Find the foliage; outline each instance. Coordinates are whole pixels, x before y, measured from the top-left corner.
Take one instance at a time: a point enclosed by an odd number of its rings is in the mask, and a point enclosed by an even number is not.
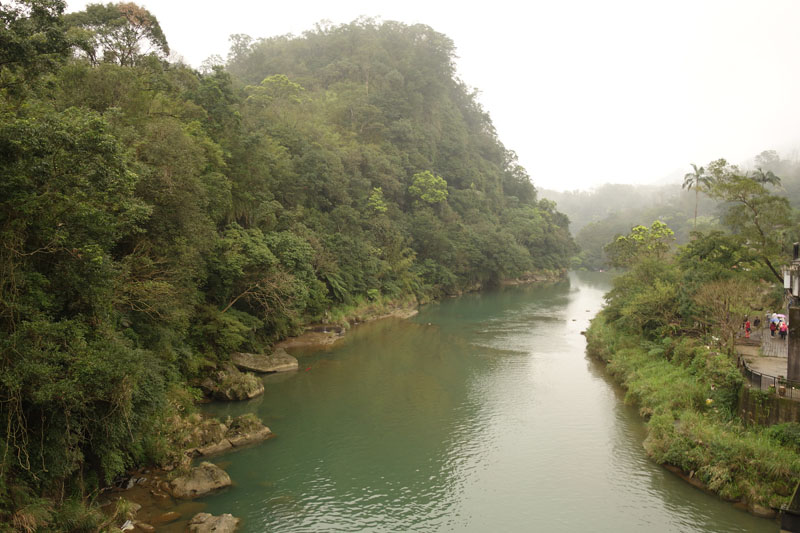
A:
[[[753,176],[740,171],[737,166],[728,164],[723,158],[709,164],[709,173],[715,178],[710,193],[713,197],[728,203],[722,221],[748,246],[780,283],[782,278],[773,263],[779,262],[789,243],[786,232],[790,227],[792,220],[791,209],[786,198],[772,195],[766,187],[776,183],[774,175],[761,177],[757,175]]]
[[[447,184],[445,180],[439,176],[436,176],[428,170],[414,174],[412,183],[409,187],[409,193],[414,197],[428,204],[437,204],[443,202],[447,197]]]
[[[785,502],[793,481],[800,473],[800,459],[792,427],[765,430],[745,426],[738,416],[739,392],[744,380],[735,364],[734,340],[746,317],[778,305],[772,272],[760,266],[769,266],[767,259],[780,257],[780,222],[784,201],[768,193],[761,177],[743,173],[721,160],[708,164],[708,172],[713,178],[710,195],[727,201],[723,221],[732,231],[728,233],[718,230],[693,232],[693,239],[672,255],[665,254],[664,227],[653,233],[643,225],[605,247],[614,264],[628,269],[614,280],[614,288],[606,295],[607,305],[587,331],[588,352],[608,363],[608,371],[626,387],[626,400],[636,404],[649,422],[645,448],[656,461],[674,465],[724,497],[775,507]],[[776,207],[777,221],[768,220],[766,206]]]
[[[636,334],[618,329],[604,310],[592,323],[587,333],[589,353],[608,362],[608,371],[626,388],[626,401],[637,405],[641,414],[648,419],[645,449],[654,460],[675,466],[724,497],[774,507],[785,504],[800,470],[800,452],[796,445],[794,424],[769,428],[746,427],[737,416],[738,392],[744,381],[733,359],[726,354],[713,351],[690,337],[677,340],[670,338],[643,342]]]
[[[695,202],[694,227],[696,230],[697,218],[697,209],[699,201],[699,193],[702,188],[708,189],[713,182],[713,179],[705,173],[705,169],[702,167],[698,167],[692,162],[693,172],[687,173],[684,177],[684,181],[682,187],[688,190],[695,189]]]
[[[395,302],[425,301],[544,269],[563,272],[575,250],[566,218],[551,201],[542,200],[514,154],[503,147],[474,93],[454,76],[454,43],[426,26],[361,20],[345,25],[319,27],[301,36],[258,40],[235,35],[228,65],[210,64],[202,73],[165,60],[170,48],[154,14],[132,3],[89,4],[84,11],[63,16],[64,3],[56,0],[25,0],[0,5],[0,239],[0,415],[5,429],[0,435],[0,521],[23,529],[96,530],[106,527],[78,504],[122,471],[145,462],[162,462],[176,456],[169,433],[178,398],[192,397],[186,382],[226,363],[234,350],[260,351],[310,322],[391,310]],[[61,506],[41,497],[55,495]]]
[[[646,258],[661,259],[666,255],[670,247],[670,243],[674,237],[674,233],[665,223],[655,220],[649,228],[640,225],[633,228],[627,236],[619,236],[604,248],[612,266],[619,267],[629,267]]]
[[[142,55],[153,53],[163,57],[169,54],[169,46],[158,21],[147,9],[130,2],[122,2],[115,4],[88,4],[85,11],[70,14],[65,17],[66,23],[85,32],[79,48],[94,65],[101,61],[118,63],[123,66],[132,66],[139,62]]]

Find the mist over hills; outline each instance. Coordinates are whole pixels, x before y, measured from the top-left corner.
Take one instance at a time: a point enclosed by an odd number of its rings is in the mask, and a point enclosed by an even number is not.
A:
[[[662,178],[653,184],[632,185],[607,183],[591,190],[556,191],[545,189],[538,189],[540,197],[556,202],[558,209],[569,217],[571,231],[581,249],[577,265],[589,268],[605,268],[606,262],[602,247],[618,235],[627,234],[635,225],[648,225],[657,220],[664,222],[675,232],[675,240],[678,245],[688,242],[691,231],[695,228],[694,213],[697,199],[697,230],[704,231],[719,227],[719,204],[701,192],[697,197],[694,190],[688,191],[682,188],[684,176],[693,169],[688,165],[686,171],[677,171]],[[800,208],[800,164],[795,157],[785,158],[775,150],[767,150],[737,165],[744,171],[751,172],[757,169],[772,172],[781,179],[776,192],[784,195],[793,207]]]

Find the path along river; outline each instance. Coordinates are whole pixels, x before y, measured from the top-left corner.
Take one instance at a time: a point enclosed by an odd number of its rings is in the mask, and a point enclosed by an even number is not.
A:
[[[266,395],[245,403],[212,405],[206,410],[219,416],[255,411],[278,436],[264,444],[217,458],[216,462],[226,468],[236,485],[202,500],[211,514],[231,513],[243,519],[241,532],[404,532],[408,531],[541,532],[778,532],[777,522],[756,518],[694,488],[647,459],[642,447],[644,428],[635,408],[623,405],[621,393],[604,374],[603,367],[585,356],[585,339],[580,333],[603,304],[603,295],[611,286],[605,274],[572,273],[568,281],[544,287],[524,286],[472,294],[426,306],[411,320],[390,319],[357,326],[334,348],[296,353],[302,368],[295,374],[266,377]]]

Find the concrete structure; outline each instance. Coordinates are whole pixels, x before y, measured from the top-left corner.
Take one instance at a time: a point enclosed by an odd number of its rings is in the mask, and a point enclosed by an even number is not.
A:
[[[800,243],[794,243],[793,248],[793,259],[791,265],[783,268],[784,280],[784,287],[789,308],[788,318],[789,322],[788,343],[788,360],[786,377],[791,380],[800,381]]]

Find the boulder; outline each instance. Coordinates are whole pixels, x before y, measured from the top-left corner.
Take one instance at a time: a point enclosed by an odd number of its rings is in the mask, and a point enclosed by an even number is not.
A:
[[[260,379],[253,374],[248,372],[242,373],[233,365],[227,365],[224,369],[213,372],[214,373],[200,383],[200,388],[206,394],[212,396],[216,399],[225,401],[242,400],[250,399],[264,393],[264,386]]]
[[[225,437],[218,442],[195,448],[195,450],[199,455],[206,456],[222,453],[232,448],[233,444]]]
[[[235,530],[239,522],[239,518],[234,517],[230,514],[224,514],[220,516],[214,516],[208,513],[197,513],[191,520],[188,525],[188,531],[191,533],[231,533]]]
[[[243,434],[238,434],[233,436],[228,439],[230,443],[233,447],[239,447],[263,441],[274,435],[268,427],[264,426],[265,427]]]
[[[263,424],[259,418],[252,414],[246,414],[229,421],[227,426],[214,419],[202,424],[206,425],[225,428],[224,435],[214,434],[218,441],[210,442],[205,441],[199,446],[186,450],[190,456],[208,456],[226,452],[232,448],[260,442],[274,436],[270,429]]]
[[[254,414],[246,414],[238,417],[231,421],[226,437],[232,446],[237,447],[255,443],[265,440],[273,435],[270,429],[264,425]]]
[[[207,462],[203,462],[199,466],[192,468],[188,474],[177,478],[171,481],[169,486],[173,497],[186,499],[201,496],[211,491],[231,485],[231,479],[226,472],[214,464]]]
[[[239,370],[266,373],[293,371],[298,369],[298,363],[297,359],[290,355],[282,348],[278,348],[273,353],[269,354],[233,353],[230,358]]]

